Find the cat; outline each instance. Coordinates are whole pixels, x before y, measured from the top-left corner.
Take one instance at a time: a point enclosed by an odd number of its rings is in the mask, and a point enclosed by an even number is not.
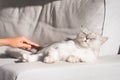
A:
[[[8,56],[17,58],[23,61],[23,62],[27,62],[42,61],[46,63],[54,63],[60,61],[66,61],[71,63],[84,62],[93,62],[97,61],[98,53],[99,55],[99,50],[102,44],[107,41],[108,38],[106,37],[102,37],[102,36],[92,32],[90,33],[79,32],[81,33],[77,34],[76,38],[74,39],[73,39],[66,41],[57,42],[50,45],[38,51],[34,49],[33,48],[33,52],[31,49],[31,52],[23,50],[16,48],[18,49],[14,48],[10,48],[6,50],[6,53]]]

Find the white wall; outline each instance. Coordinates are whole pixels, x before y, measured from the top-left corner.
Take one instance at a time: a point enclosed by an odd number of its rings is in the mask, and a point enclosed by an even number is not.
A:
[[[104,55],[112,55],[117,54],[120,43],[120,0],[106,0],[106,9],[107,7],[106,15],[106,19],[105,23],[104,34],[102,35],[110,37],[109,38],[109,39],[105,44],[105,46],[104,44],[101,50],[101,54]]]

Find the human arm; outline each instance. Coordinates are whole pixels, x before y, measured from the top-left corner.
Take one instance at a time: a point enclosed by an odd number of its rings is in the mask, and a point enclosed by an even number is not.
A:
[[[7,38],[0,39],[0,46],[10,46],[16,48],[20,48],[30,50],[32,47],[33,46],[39,47],[39,45],[25,38],[26,37],[21,36],[21,37]]]

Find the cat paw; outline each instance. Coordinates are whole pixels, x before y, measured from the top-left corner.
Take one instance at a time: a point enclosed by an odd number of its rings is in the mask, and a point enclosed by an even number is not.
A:
[[[80,60],[78,57],[72,55],[67,58],[67,62],[73,63],[77,63],[81,61]]]
[[[51,64],[56,62],[53,58],[49,56],[50,57],[45,57],[44,60],[45,63]]]
[[[28,62],[28,58],[27,60],[28,56],[25,54],[23,54],[21,60],[23,62]]]

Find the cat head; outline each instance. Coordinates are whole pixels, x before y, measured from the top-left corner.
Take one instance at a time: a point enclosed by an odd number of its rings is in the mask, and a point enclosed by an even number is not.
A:
[[[88,48],[95,48],[93,49],[97,48],[101,48],[99,47],[109,39],[106,37],[102,37],[102,36],[92,32],[91,33],[87,33],[81,32],[77,35],[76,40],[81,47]]]

